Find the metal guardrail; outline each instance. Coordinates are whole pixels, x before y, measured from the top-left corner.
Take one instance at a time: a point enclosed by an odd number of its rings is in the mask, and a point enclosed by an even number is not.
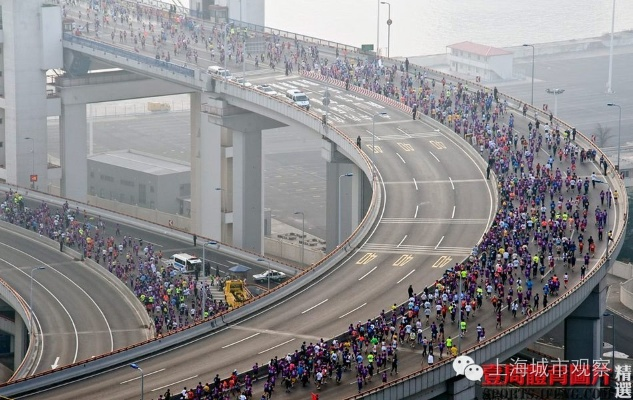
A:
[[[177,65],[173,63],[157,59],[113,46],[93,39],[89,39],[66,32],[63,35],[63,40],[99,51],[109,54],[116,57],[121,57],[141,63],[165,69],[170,72],[182,75],[186,77],[193,78],[195,73],[195,69]]]
[[[531,338],[536,339],[542,329],[535,329],[533,323],[548,320],[540,325],[548,327],[570,314],[589,294],[593,289],[606,275],[608,267],[607,256],[597,262],[584,280],[578,283],[567,292],[551,303],[546,309],[542,309],[531,317],[466,350],[461,354],[467,354],[479,361],[492,359],[492,354],[497,355],[509,349],[502,349],[501,340],[514,343],[513,347],[520,346]],[[346,399],[386,399],[407,397],[419,393],[422,389],[427,388],[454,377],[454,372],[451,365],[453,358],[449,357],[431,367],[427,367],[408,375],[386,384]],[[627,224],[628,199],[624,182],[616,171],[615,166],[602,150],[579,131],[576,137],[587,146],[596,150],[598,154],[604,156],[605,160],[609,165],[611,171],[610,180],[618,189],[624,213],[623,224],[615,236],[613,249],[617,250],[622,247]],[[432,74],[472,87],[486,91],[491,89],[478,83],[425,67],[412,65],[422,71],[427,71]],[[499,92],[499,98],[507,100],[510,107],[520,112],[520,107],[525,103],[516,98]],[[545,113],[539,109],[528,104],[528,115],[536,115],[541,118],[549,118],[549,114]],[[553,120],[564,128],[571,129],[573,126],[558,118]],[[391,62],[400,63],[400,61],[387,59]],[[411,109],[406,105],[399,108]],[[524,334],[523,328],[529,332]]]
[[[549,314],[556,314],[556,318],[560,318],[561,312],[556,310],[556,306],[567,300],[574,304],[570,307],[569,314],[578,302],[582,301],[593,287],[592,283],[597,283],[603,278],[606,273],[606,268],[603,268],[606,260],[601,260],[597,266],[589,273],[587,278],[555,301],[548,308],[537,313],[533,317],[528,320],[523,321],[509,329],[489,339],[485,342],[470,349],[466,354],[474,354],[477,360],[481,358],[474,353],[484,352],[485,348],[490,350],[490,345],[496,341],[500,341],[503,337],[507,338],[514,333],[519,336],[526,336],[521,334],[520,329],[528,324],[538,320]],[[350,46],[342,45],[339,47],[339,43],[327,41],[307,36],[255,25],[249,24],[249,29],[255,31],[279,35],[290,39],[294,39],[321,45],[346,49],[358,52],[358,48]],[[84,44],[97,49],[131,58],[130,56],[137,56],[142,59],[141,62],[148,63],[148,60],[157,61],[164,63],[164,62],[123,50],[97,42],[81,38],[68,34],[64,34],[64,39],[76,43]],[[380,387],[366,393],[375,394],[387,388],[392,388],[396,385],[400,385],[404,381],[412,380],[431,370],[427,368],[391,383],[385,387]],[[473,87],[477,87],[487,91],[490,89],[480,84],[427,68],[419,67],[420,69],[429,71],[439,76],[444,76],[456,82],[461,82]],[[439,363],[433,368],[434,370],[441,367],[445,370],[450,370],[450,373],[443,373],[446,379],[452,377],[452,370],[449,365],[450,359]],[[350,238],[326,257],[327,258],[346,246],[358,232],[361,226],[359,226]],[[617,235],[615,242],[621,247],[626,225],[626,219],[623,226]],[[524,103],[510,96],[499,94],[502,98],[514,103],[510,105],[517,107]],[[626,193],[623,183],[618,174],[613,177],[622,194]],[[578,135],[594,148],[602,155],[605,154],[579,131]],[[529,111],[543,117],[541,110],[528,105]],[[184,69],[191,72],[189,76],[193,77],[194,71],[186,68],[171,64],[175,69]],[[571,128],[571,126],[556,117],[556,121],[563,127]],[[610,166],[612,171],[616,171],[611,161],[605,156],[606,160]],[[628,200],[624,195],[620,197],[623,199],[622,204],[626,207]],[[372,184],[376,194],[376,180],[374,177]],[[371,161],[368,161],[369,167],[371,171]],[[363,220],[365,222],[369,214],[369,212]],[[240,87],[240,91],[246,88]],[[351,398],[358,398],[357,395]],[[67,39],[68,35],[72,39]],[[347,137],[347,142],[351,142]],[[418,389],[418,385],[413,385]],[[84,43],[80,43],[83,39]],[[438,374],[431,374],[435,376]]]
[[[294,293],[326,273],[341,260],[348,255],[347,251],[361,241],[372,228],[382,203],[382,193],[378,184],[377,175],[372,174],[373,165],[367,155],[358,148],[354,142],[337,129],[330,127],[326,136],[336,139],[340,147],[357,161],[370,180],[374,191],[368,212],[349,238],[321,260],[300,274],[277,286],[268,293],[262,294],[249,300],[239,307],[213,316],[190,327],[179,329],[169,334],[142,342],[66,366],[8,383],[0,384],[0,393],[4,396],[13,396],[30,392],[46,387],[53,386],[62,382],[67,382],[98,373],[127,363],[131,360],[150,355],[187,342],[212,330],[223,326],[224,322],[233,322],[250,315],[254,312],[267,307]],[[275,103],[274,110],[280,113],[291,111],[299,122],[318,131],[321,123],[321,117],[314,113],[310,113],[287,102],[229,81],[225,93],[234,95],[245,90],[249,93],[248,100],[257,103],[256,98],[260,98],[259,103],[272,99]],[[223,85],[215,85],[219,88]],[[228,247],[221,243],[223,247]]]
[[[316,45],[329,47],[344,50],[351,52],[359,52],[361,48],[333,41],[326,40],[302,34],[269,27],[263,26],[229,18],[228,22],[232,23],[238,26],[246,27],[248,31],[277,36],[293,40],[297,40]],[[169,3],[157,0],[147,0],[135,1],[125,0],[124,3],[128,3],[132,8],[138,5],[149,7],[161,9],[165,14],[173,3]],[[209,19],[201,18],[199,15],[203,12],[189,8],[177,6],[177,11],[185,15],[187,19],[200,23],[212,23]]]
[[[31,322],[33,316],[26,301],[5,281],[0,278],[0,297],[10,305],[20,316],[22,321],[27,324],[28,331],[30,336],[31,345],[29,345],[25,356],[18,367],[14,371],[14,375],[9,379],[20,377],[30,371],[35,360],[35,356],[41,345],[41,338],[38,334],[37,324]],[[16,330],[21,328],[16,325]]]

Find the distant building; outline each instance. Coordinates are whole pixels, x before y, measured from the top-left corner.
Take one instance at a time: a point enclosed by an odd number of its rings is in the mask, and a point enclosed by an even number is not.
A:
[[[190,216],[190,175],[191,169],[190,164],[139,152],[130,150],[121,150],[90,156],[87,161],[88,167],[88,180],[89,194],[98,197],[146,208],[159,210],[166,213]]]
[[[621,147],[620,162],[620,172],[624,181],[625,186],[629,188],[633,187],[633,152],[628,144]],[[613,164],[617,164],[617,147],[614,146],[610,147],[602,148],[603,151]]]
[[[506,50],[476,43],[466,41],[459,43],[447,46],[450,51],[448,55],[449,66],[451,71],[460,74],[474,76],[478,81],[487,82],[511,79],[513,76],[513,53]]]

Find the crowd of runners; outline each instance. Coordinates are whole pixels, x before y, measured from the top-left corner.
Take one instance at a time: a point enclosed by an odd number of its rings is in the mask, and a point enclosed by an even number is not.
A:
[[[177,274],[162,261],[163,255],[161,251],[155,251],[153,244],[144,242],[142,238],[135,238],[121,233],[119,225],[107,227],[105,221],[98,216],[92,216],[77,208],[73,209],[66,202],[61,208],[53,207],[44,202],[28,208],[22,193],[10,191],[5,193],[1,214],[3,220],[26,228],[60,243],[60,250],[67,246],[79,252],[83,257],[92,259],[108,270],[127,285],[145,306],[154,323],[156,334],[164,334],[176,329],[188,326],[204,317],[210,317],[229,308],[222,300],[214,299],[209,289],[210,285],[222,286],[222,280],[218,276],[205,280],[196,280],[194,275]],[[202,300],[207,303],[203,311]]]
[[[619,195],[606,184],[607,163],[591,148],[581,148],[576,140],[576,130],[563,130],[552,118],[514,114],[506,102],[499,99],[497,91],[471,90],[462,83],[455,84],[405,62],[389,64],[336,50],[330,61],[317,47],[266,36],[266,50],[258,54],[247,54],[238,27],[219,24],[208,27],[192,19],[130,2],[106,0],[98,11],[79,1],[85,11],[73,15],[83,22],[82,33],[107,31],[112,42],[123,43],[167,61],[179,56],[185,62],[197,63],[199,57],[237,62],[264,63],[271,68],[284,64],[287,74],[295,70],[314,70],[324,75],[390,97],[412,107],[414,121],[422,114],[437,120],[471,142],[488,163],[487,179],[496,179],[499,206],[489,230],[467,259],[450,267],[432,286],[415,290],[413,286],[377,317],[350,323],[343,338],[304,344],[293,353],[272,358],[267,365],[255,364],[250,372],[235,372],[222,379],[218,373],[210,382],[161,395],[158,399],[269,399],[275,392],[307,389],[305,394],[342,381],[344,376],[354,377],[359,392],[368,385],[384,384],[397,372],[403,346],[414,350],[422,368],[486,338],[487,332],[496,332],[548,305],[552,297],[567,289],[571,279],[584,277],[601,244],[613,238],[607,226],[609,215]],[[225,310],[227,306],[209,296],[203,311],[203,285],[191,276],[172,274],[157,262],[163,255],[142,239],[121,235],[119,227],[107,227],[99,217],[93,218],[67,204],[57,210],[44,203],[32,208],[26,207],[21,193],[7,192],[2,207],[2,218],[72,247],[101,264],[129,286],[147,308],[159,334]],[[485,326],[486,313],[497,323]]]

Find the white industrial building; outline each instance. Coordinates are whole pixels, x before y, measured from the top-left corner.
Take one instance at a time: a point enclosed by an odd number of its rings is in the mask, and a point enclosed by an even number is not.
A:
[[[191,192],[190,177],[191,169],[190,164],[130,150],[121,150],[94,155],[88,157],[88,186],[90,195],[140,207],[158,210],[166,213],[190,216],[190,196]]]
[[[448,59],[451,72],[463,75],[474,76],[478,82],[491,82],[513,78],[513,53],[506,50],[476,43],[466,41],[447,46],[450,51],[448,55]]]

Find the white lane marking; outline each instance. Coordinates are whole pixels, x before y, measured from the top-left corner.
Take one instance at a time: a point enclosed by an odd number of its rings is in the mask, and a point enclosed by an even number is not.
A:
[[[418,211],[419,209],[419,205],[416,205],[416,210],[413,218],[417,218]]]
[[[435,156],[432,152],[429,151],[429,153],[438,161],[436,162],[440,162],[439,158]]]
[[[260,335],[260,333],[256,333],[252,335],[242,339],[230,344],[221,347],[224,349],[240,343],[250,339],[259,335]]]
[[[444,238],[444,236],[442,236],[438,243],[435,247],[436,250],[440,245],[442,242]]]
[[[200,375],[195,375],[190,377],[182,379],[178,381],[166,385],[150,390],[153,392],[169,387],[185,381],[197,378]]]
[[[56,369],[58,367],[59,359],[61,357],[56,357],[55,362],[51,365],[51,369]]]
[[[453,190],[455,190],[454,182],[452,180],[450,176],[449,179],[449,180],[451,184]]]
[[[295,340],[295,338],[293,338],[291,339],[274,346],[260,352],[257,354],[262,354],[274,349],[282,346],[291,342]]]
[[[398,247],[400,247],[402,244],[406,239],[408,235],[405,235],[404,237],[397,246]]]
[[[147,373],[144,374],[145,377],[161,372],[165,370],[165,368],[163,368],[161,369]],[[119,383],[121,384],[123,384],[127,383],[140,379],[140,376],[135,377]]]
[[[404,134],[408,137],[410,138],[411,136],[409,133],[400,128],[395,128],[399,131]]]
[[[401,283],[404,280],[414,272],[415,272],[415,269],[414,269],[411,271],[398,281],[397,280],[397,284]]]
[[[444,184],[452,182],[448,180],[426,180],[416,181],[420,184]],[[454,183],[481,183],[485,181],[482,179],[456,179],[452,181]],[[385,185],[408,185],[412,181],[391,181],[389,182],[384,182]]]
[[[303,311],[301,314],[305,314],[306,313],[323,304],[329,300],[327,298],[319,303]]]
[[[339,317],[339,319],[343,318],[356,311],[365,306],[368,303],[363,303],[363,304],[344,314]]]
[[[337,267],[335,267],[323,276],[309,284],[308,286],[301,290],[296,292],[277,303],[251,314],[235,325],[250,320],[284,304],[296,298],[314,287],[340,269],[344,267],[345,264],[341,264]],[[180,344],[169,350],[158,351],[147,359],[154,358],[172,351],[184,348],[190,345],[207,339],[230,329],[229,327],[224,327],[192,340],[185,343]],[[383,218],[386,208],[386,200],[387,196],[384,181],[380,171],[377,171],[377,175],[384,194],[385,200],[382,205],[379,220]],[[372,237],[379,225],[380,224],[376,224],[371,231],[371,232],[363,243],[364,246]],[[174,384],[174,383],[152,390],[153,391],[159,390]],[[356,255],[360,251],[360,248],[356,248],[352,256]],[[198,377],[196,376],[186,379],[192,379]],[[342,332],[340,333],[343,334],[348,331]],[[472,249],[468,249],[469,253]]]
[[[377,266],[374,267],[368,272],[362,276],[358,279],[359,281],[363,279],[370,274],[375,270],[377,269]]]
[[[39,285],[60,305],[68,317],[73,327],[74,334],[75,338],[75,351],[72,363],[76,362],[78,356],[79,344],[78,332],[77,327],[70,313],[63,303],[44,285],[38,280],[34,277],[32,281]],[[4,259],[0,258],[0,261],[10,266],[24,275],[28,277],[29,273],[24,271],[15,265],[11,263]],[[3,243],[2,245],[10,248],[14,251],[30,256],[24,252],[16,248],[7,245]],[[34,257],[33,257],[39,263],[45,265],[50,269],[50,265],[49,265]],[[37,364],[36,369],[40,366]],[[37,313],[32,313],[35,315]]]
[[[485,224],[489,221],[483,218],[479,219],[449,218],[407,218],[405,217],[397,218],[385,218],[380,222],[383,224],[455,224],[453,225],[461,224],[472,224],[474,225]]]
[[[453,219],[455,215],[456,206],[454,206],[453,209],[451,219]]]
[[[415,178],[413,178],[413,182],[415,186],[416,191],[418,190],[418,186]]]
[[[406,164],[406,162],[399,153],[396,153],[396,155],[400,158],[402,162]]]

